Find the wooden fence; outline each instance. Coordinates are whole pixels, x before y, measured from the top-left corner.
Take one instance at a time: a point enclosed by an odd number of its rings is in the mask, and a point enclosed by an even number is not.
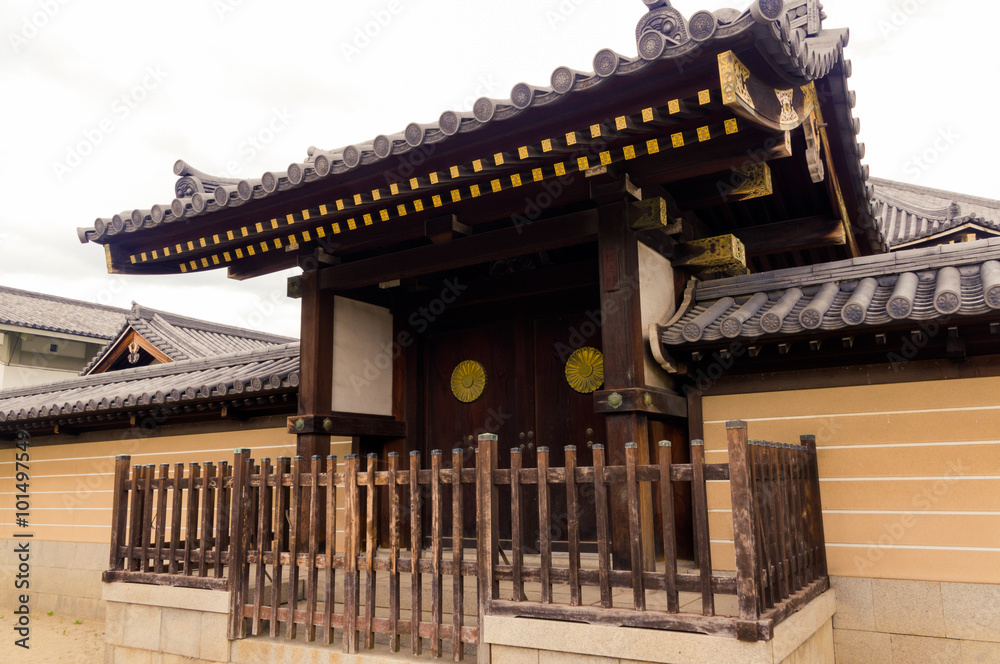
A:
[[[692,441],[691,464],[670,464],[670,442],[660,442],[655,464],[639,464],[636,445],[626,446],[623,465],[607,465],[603,446],[593,446],[593,466],[577,467],[575,447],[565,448],[565,467],[550,467],[547,448],[538,448],[536,468],[523,468],[519,451],[512,450],[510,469],[497,468],[497,436],[481,435],[474,465],[467,468],[465,451],[453,450],[448,468],[438,450],[424,469],[420,453],[411,452],[408,469],[401,469],[398,455],[390,454],[379,471],[377,456],[347,455],[339,467],[336,457],[253,462],[249,450],[238,450],[233,464],[176,466],[171,477],[167,465],[129,467],[129,457],[119,457],[116,469],[110,569],[104,579],[227,590],[231,593],[230,639],[265,633],[332,642],[339,636],[345,653],[374,648],[377,636],[396,652],[405,636],[414,655],[427,647],[435,658],[448,651],[455,661],[463,660],[465,644],[479,644],[484,615],[505,615],[727,635],[745,640],[771,639],[775,624],[828,588],[814,439],[805,437],[795,446],[748,441],[745,422],[729,422],[729,464],[705,464],[702,441]],[[705,481],[729,479],[733,500],[736,574],[711,570]],[[673,514],[673,491],[676,482],[691,482],[699,569],[679,570]],[[614,490],[626,495],[629,539],[631,568],[615,570],[611,553],[609,494]],[[564,491],[567,553],[553,553],[551,496]],[[597,557],[581,555],[580,516],[597,520]],[[510,557],[501,549],[499,489],[510,497]],[[657,499],[660,517],[652,532],[641,528],[642,494]],[[739,615],[716,615],[716,596],[735,595]],[[528,510],[538,510],[538,542],[527,536],[523,525]],[[476,521],[476,553],[462,549],[462,536],[472,525]],[[662,561],[643,560],[643,551],[663,550]],[[471,590],[475,583],[474,619],[467,619]],[[446,588],[451,589],[450,616],[445,616]]]

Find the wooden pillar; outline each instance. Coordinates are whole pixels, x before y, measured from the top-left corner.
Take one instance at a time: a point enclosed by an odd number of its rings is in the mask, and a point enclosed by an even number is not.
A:
[[[643,338],[640,307],[638,239],[627,223],[625,202],[617,201],[599,207],[598,236],[602,322],[602,337],[605,377],[604,392],[645,387]],[[638,464],[649,464],[648,415],[640,411],[606,413],[607,445],[610,465],[625,465],[626,443],[637,443]],[[612,485],[609,495],[612,515],[613,564],[617,570],[631,567],[631,553],[629,541],[627,492],[625,485]],[[655,561],[651,486],[644,484],[639,493],[643,564],[648,569],[653,569]]]
[[[299,387],[298,416],[318,416],[332,412],[333,369],[332,364],[334,300],[332,293],[320,290],[319,270],[304,271],[301,277],[300,382]],[[314,454],[325,458],[330,452],[330,435],[323,433],[309,430],[298,434],[296,454],[309,460]],[[317,426],[322,422],[322,418],[316,418]]]

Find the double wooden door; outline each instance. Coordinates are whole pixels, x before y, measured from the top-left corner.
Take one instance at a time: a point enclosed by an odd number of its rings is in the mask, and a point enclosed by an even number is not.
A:
[[[590,347],[600,350],[600,330],[591,316],[581,313],[526,313],[491,322],[450,329],[429,335],[424,355],[425,435],[426,452],[440,448],[448,456],[454,448],[464,448],[466,468],[475,466],[474,452],[479,433],[497,434],[500,468],[509,468],[512,448],[520,449],[523,468],[535,467],[539,446],[548,447],[551,466],[563,466],[565,445],[576,445],[578,465],[591,465],[591,445],[605,442],[604,416],[594,412],[592,394],[576,391],[566,379],[566,362],[577,347]],[[452,391],[452,375],[457,365],[468,360],[477,362],[485,374],[485,385],[480,395],[472,401],[461,401]],[[522,521],[526,548],[533,548],[538,540],[537,494],[530,487],[525,492]],[[551,491],[552,537],[556,545],[566,539],[566,498],[564,492]],[[500,492],[500,539],[510,539],[509,490]],[[464,498],[466,539],[475,536],[475,502],[471,486]],[[581,538],[586,541],[596,540],[596,525],[585,517],[581,519]],[[580,495],[585,514],[593,514],[592,497]]]

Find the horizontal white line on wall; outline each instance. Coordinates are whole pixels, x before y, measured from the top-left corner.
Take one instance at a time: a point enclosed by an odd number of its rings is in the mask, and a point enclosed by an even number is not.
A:
[[[784,421],[825,419],[843,417],[861,417],[931,413],[942,413],[965,412],[1000,410],[1000,405],[992,405],[988,406],[969,406],[949,408],[901,410],[845,413],[832,413],[790,416],[782,416],[755,418],[742,418],[746,422]],[[706,420],[704,424],[724,424],[732,420]]]
[[[893,549],[918,550],[963,551],[986,552],[996,552],[1000,553],[1000,547],[969,547],[957,546],[909,545],[891,544],[887,545],[876,543],[843,543],[827,542],[826,547],[845,548],[858,548],[862,549],[877,548]]]
[[[992,547],[972,547],[950,546],[912,545],[886,545],[874,543],[837,543],[827,542],[826,547],[868,549],[872,548],[889,549],[922,550],[959,551],[984,552],[996,552],[1000,553],[1000,548]],[[709,543],[733,545],[734,541],[731,539],[711,539]]]
[[[892,443],[870,444],[848,445],[817,445],[818,451],[829,450],[836,450],[845,449],[847,450],[877,448],[875,449],[892,448],[931,447],[969,446],[1000,445],[1000,441],[960,441],[956,442],[932,442],[910,443]]]
[[[820,482],[864,482],[887,481],[945,481],[949,482],[954,481],[981,480],[1000,480],[1000,476],[979,475],[975,476],[949,475],[947,476],[909,476],[887,477],[821,477]]]
[[[1000,511],[931,511],[925,510],[921,511],[913,510],[858,510],[836,509],[824,509],[823,514],[879,515],[885,515],[889,516],[898,515],[937,516],[1000,516]],[[711,508],[707,511],[712,512],[730,514],[732,510],[723,508]]]
[[[32,524],[28,529],[21,529],[26,532],[31,532],[36,529],[42,527],[51,528],[55,527],[64,528],[93,528],[110,529],[110,525],[98,525],[76,524],[46,524]],[[13,526],[16,524],[9,522],[0,522],[0,526]],[[26,538],[18,538],[19,540],[28,541]]]
[[[172,452],[142,452],[131,455],[132,461],[151,456],[162,456],[166,454],[187,455],[220,454],[229,456],[218,460],[231,461],[234,456],[233,447],[224,448],[205,450],[199,449],[183,450]],[[49,462],[76,461],[85,461],[92,460],[105,462],[109,461],[113,464],[116,454],[82,457],[37,458],[33,456],[29,463],[34,464]],[[290,445],[274,445],[263,447],[251,447],[251,453],[255,459],[259,459],[258,451],[277,450],[287,450]],[[13,465],[14,460],[0,462],[0,467],[7,465]],[[213,464],[217,462],[216,458],[211,460]],[[290,446],[294,448],[294,443]]]

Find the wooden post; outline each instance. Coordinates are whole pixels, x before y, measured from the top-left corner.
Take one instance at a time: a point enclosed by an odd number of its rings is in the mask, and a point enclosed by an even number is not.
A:
[[[179,544],[181,539],[182,507],[182,499],[183,495],[182,484],[184,473],[184,466],[182,462],[175,462],[174,471],[171,516],[171,534],[168,554],[169,558],[168,573],[174,575],[177,571],[177,562],[176,558]],[[232,560],[229,565],[232,567]]]
[[[605,373],[605,390],[645,387],[644,346],[640,304],[638,237],[629,227],[625,203],[620,200],[599,207],[598,239],[602,325],[602,339]],[[646,414],[640,411],[606,413],[607,445],[610,465],[625,466],[625,443],[637,443],[638,464],[649,464],[649,438]],[[630,569],[631,551],[628,528],[628,504],[625,484],[612,484],[609,491],[611,500],[613,561],[615,569]],[[643,557],[649,570],[655,569],[655,553],[651,486],[644,482],[639,488],[640,520],[642,532]]]
[[[157,488],[156,522],[155,527],[155,556],[153,572],[159,574],[163,572],[163,551],[165,539],[166,513],[166,502],[169,468],[169,464],[163,462],[160,466]],[[217,560],[216,564],[220,570],[222,562]]]
[[[511,601],[521,601],[525,599],[522,575],[523,567],[523,549],[521,483],[522,453],[519,447],[511,447],[510,454],[511,500],[510,504],[512,547],[512,578],[513,586]]]
[[[273,527],[275,536],[273,542],[272,581],[270,635],[273,639],[279,633],[279,609],[281,602],[283,579],[283,569],[281,557],[288,543],[287,530],[285,515],[288,508],[288,492],[283,485],[283,478],[288,473],[290,460],[288,457],[278,457],[275,470],[274,523]]]
[[[668,604],[668,612],[679,612],[679,598],[676,584],[677,562],[677,553],[672,484],[671,475],[671,441],[663,440],[658,443],[658,459],[660,471],[660,495],[662,522],[662,534],[664,545],[664,557],[665,561],[664,578]]]
[[[463,553],[463,489],[461,481],[462,469],[464,465],[464,449],[455,447],[452,451],[452,525],[451,529],[452,537],[453,589],[452,623],[453,631],[452,648],[453,660],[459,663],[464,657],[464,645],[461,638],[464,609],[464,579],[462,573]]]
[[[820,488],[820,482],[815,435],[802,435],[800,438],[802,445],[806,447],[810,523],[809,524],[811,546],[815,548],[817,557],[816,574],[824,577],[828,575],[828,570],[825,543],[825,539]]]
[[[633,595],[633,608],[637,611],[645,611],[645,594],[643,582],[643,576],[642,553],[643,545],[639,519],[639,498],[638,483],[636,478],[637,462],[637,444],[627,442],[625,451],[626,457],[626,493],[628,501],[628,519],[629,539],[631,550],[631,571]]]
[[[377,454],[371,453],[367,455],[366,478],[365,568],[366,576],[364,647],[369,650],[374,648],[374,632],[376,581],[376,573],[374,567],[374,562],[378,541],[377,530],[378,518],[376,502],[376,475]]]
[[[707,493],[704,475],[704,440],[691,440],[692,491],[692,508],[695,525],[696,548],[698,552],[698,562],[703,615],[714,616],[714,598],[711,585],[711,575],[712,567],[707,502]]]
[[[326,572],[326,586],[324,608],[324,643],[328,645],[333,644],[334,632],[332,624],[334,611],[335,597],[335,576],[334,559],[336,552],[336,543],[337,521],[336,513],[337,507],[337,491],[335,478],[337,459],[335,455],[327,455],[326,460],[326,471],[327,477],[326,494],[326,520],[324,524],[326,528],[325,538]]]
[[[344,620],[343,651],[349,653],[358,653],[358,624],[359,584],[357,564],[358,552],[359,517],[360,513],[357,470],[360,457],[356,454],[345,455],[345,543],[344,594]]]
[[[333,357],[334,298],[332,293],[321,290],[319,270],[309,270],[301,274],[300,373],[298,415],[317,415],[332,412],[333,387]],[[330,435],[310,432],[297,435],[297,454],[308,459],[318,454],[324,457],[329,454]]]
[[[494,575],[494,571],[499,559],[498,552],[499,529],[498,510],[498,495],[493,483],[493,472],[497,467],[497,445],[498,437],[494,434],[480,434],[478,439],[477,472],[477,557],[478,579],[478,664],[489,664],[491,660],[491,649],[489,644],[485,642],[485,618],[490,607],[491,600],[498,598],[499,584]]]
[[[436,449],[431,451],[431,563],[432,567],[431,582],[431,593],[432,597],[431,620],[432,626],[431,647],[432,657],[439,658],[441,654],[442,644],[440,634],[443,612],[443,588],[441,570],[443,530],[442,517],[442,494],[440,477],[442,464],[442,450]]]
[[[569,566],[570,598],[571,605],[578,606],[582,603],[579,573],[580,569],[580,552],[579,519],[575,470],[576,472],[576,446],[569,445],[564,448],[566,483],[566,495],[568,542]]]
[[[546,604],[552,602],[552,585],[550,576],[552,559],[551,542],[551,515],[549,489],[547,474],[549,463],[549,448],[541,445],[537,450],[537,477],[540,566],[541,602]]]
[[[248,575],[249,571],[246,567],[246,558],[250,543],[250,530],[248,522],[250,450],[245,447],[235,450],[233,469],[233,485],[230,526],[231,530],[230,539],[231,543],[229,579],[230,611],[229,640],[234,640],[246,637],[246,624],[243,614],[249,580]],[[194,475],[191,479],[193,487]]]
[[[272,508],[271,491],[267,484],[271,468],[269,458],[262,458],[260,465],[259,511],[257,517],[258,521],[257,530],[257,544],[258,564],[255,571],[255,580],[254,607],[251,619],[251,631],[253,635],[259,635],[261,626],[261,609],[263,605],[264,588],[266,568],[265,559],[271,527]]]
[[[411,569],[411,651],[414,656],[419,656],[422,652],[422,642],[418,632],[422,615],[422,578],[419,567],[422,543],[422,500],[419,479],[421,456],[419,451],[415,450],[410,452],[410,466],[409,470],[411,543],[410,549]]]
[[[595,507],[598,545],[599,582],[600,586],[601,604],[602,608],[612,608],[613,602],[610,581],[610,567],[608,501],[604,475],[605,465],[605,447],[600,444],[595,444],[592,449],[593,453]]]
[[[120,550],[126,540],[127,509],[128,501],[128,479],[131,457],[127,455],[118,455],[115,460],[115,470],[111,524],[111,534],[109,570],[121,570],[128,569],[122,564],[123,560]]]
[[[399,560],[400,538],[400,509],[399,490],[397,485],[399,465],[399,456],[397,452],[389,452],[387,456],[388,460],[388,487],[389,509],[389,543],[390,547],[389,568],[389,629],[390,647],[393,652],[398,652],[400,648],[399,624],[400,608],[400,580],[398,564]]]
[[[286,626],[286,638],[291,640],[296,638],[297,630],[294,615],[298,606],[298,584],[299,578],[298,555],[301,540],[306,543],[307,539],[301,531],[302,526],[308,527],[308,523],[303,517],[301,482],[302,473],[305,460],[301,455],[297,455],[292,459],[289,513],[290,532],[289,537],[289,569],[288,619]]]
[[[737,574],[737,587],[739,611],[738,638],[743,641],[757,641],[757,621],[759,617],[757,597],[758,592],[754,572],[757,568],[753,504],[751,498],[750,476],[748,460],[747,422],[736,420],[727,422],[727,432],[734,531],[734,540]]]

